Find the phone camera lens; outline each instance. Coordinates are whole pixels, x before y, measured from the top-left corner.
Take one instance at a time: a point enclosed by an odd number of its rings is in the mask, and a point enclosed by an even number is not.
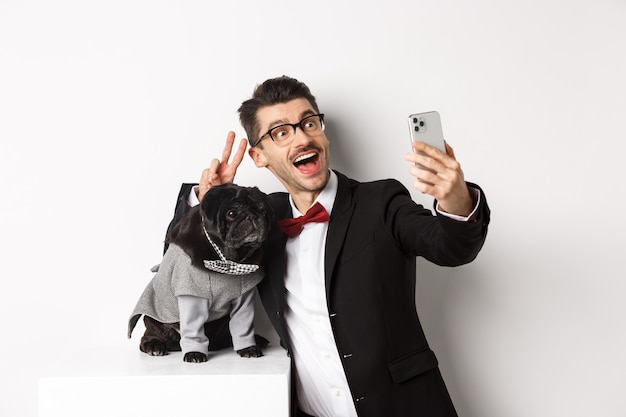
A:
[[[418,132],[419,132],[420,128],[417,124],[414,128],[415,131]]]
[[[413,123],[417,123],[418,121],[418,120],[415,116],[413,119]]]
[[[424,121],[420,121],[419,124],[420,127],[423,127],[424,125]]]

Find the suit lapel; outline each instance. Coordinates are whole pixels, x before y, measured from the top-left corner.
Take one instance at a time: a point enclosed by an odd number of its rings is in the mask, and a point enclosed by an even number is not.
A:
[[[329,225],[326,240],[324,267],[326,291],[328,298],[331,281],[337,260],[343,246],[350,221],[354,208],[352,202],[352,189],[349,179],[339,172],[335,171],[338,178],[338,187]],[[267,253],[272,253],[276,258],[267,263],[272,266],[267,275],[272,281],[271,285],[280,308],[278,309],[283,312],[284,304],[284,281],[286,260],[285,255],[285,245],[288,237],[275,225],[270,238],[270,247]],[[294,216],[293,215],[287,194],[282,194],[274,198],[274,207],[277,220]]]
[[[334,269],[340,252],[343,246],[347,231],[354,208],[352,201],[352,190],[349,179],[343,175],[335,171],[338,178],[338,186],[337,193],[331,216],[326,239],[325,260],[325,276],[326,294],[328,299]]]
[[[285,297],[285,287],[284,282],[286,261],[285,252],[285,248],[287,237],[275,223],[270,233],[268,253],[273,254],[273,259],[269,260],[268,267],[272,269],[268,271],[266,278],[272,279],[271,286],[280,312],[284,311]],[[292,217],[292,212],[287,193],[276,195],[273,206],[276,216],[276,220]]]

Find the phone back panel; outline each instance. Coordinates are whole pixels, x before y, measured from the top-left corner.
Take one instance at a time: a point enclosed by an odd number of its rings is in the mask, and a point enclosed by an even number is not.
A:
[[[420,141],[436,147],[445,152],[445,148],[441,123],[439,114],[435,111],[412,114],[408,117],[408,121],[411,137],[411,143],[414,141]]]

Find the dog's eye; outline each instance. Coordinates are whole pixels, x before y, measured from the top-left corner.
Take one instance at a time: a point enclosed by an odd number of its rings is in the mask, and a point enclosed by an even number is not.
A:
[[[231,209],[226,212],[227,216],[230,220],[234,220],[238,215],[238,211],[235,209]]]

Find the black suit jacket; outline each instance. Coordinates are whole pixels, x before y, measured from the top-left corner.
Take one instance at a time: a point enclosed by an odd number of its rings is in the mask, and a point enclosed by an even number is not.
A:
[[[359,416],[385,417],[404,416],[448,417],[457,415],[438,368],[437,358],[428,345],[415,308],[416,257],[421,256],[439,265],[456,266],[471,262],[481,249],[486,236],[490,213],[483,193],[477,215],[472,222],[460,222],[441,216],[433,216],[431,211],[413,202],[406,188],[393,179],[364,183],[357,182],[338,173],[338,189],[328,229],[325,257],[325,274],[328,309],[336,343]],[[275,225],[266,243],[263,267],[267,276],[258,286],[259,294],[268,315],[281,339],[281,343],[289,350],[290,346],[283,319],[285,299],[284,277],[286,236]],[[275,193],[271,195],[277,219],[292,217],[287,193]],[[180,191],[178,208],[185,202],[191,185],[187,184]]]

